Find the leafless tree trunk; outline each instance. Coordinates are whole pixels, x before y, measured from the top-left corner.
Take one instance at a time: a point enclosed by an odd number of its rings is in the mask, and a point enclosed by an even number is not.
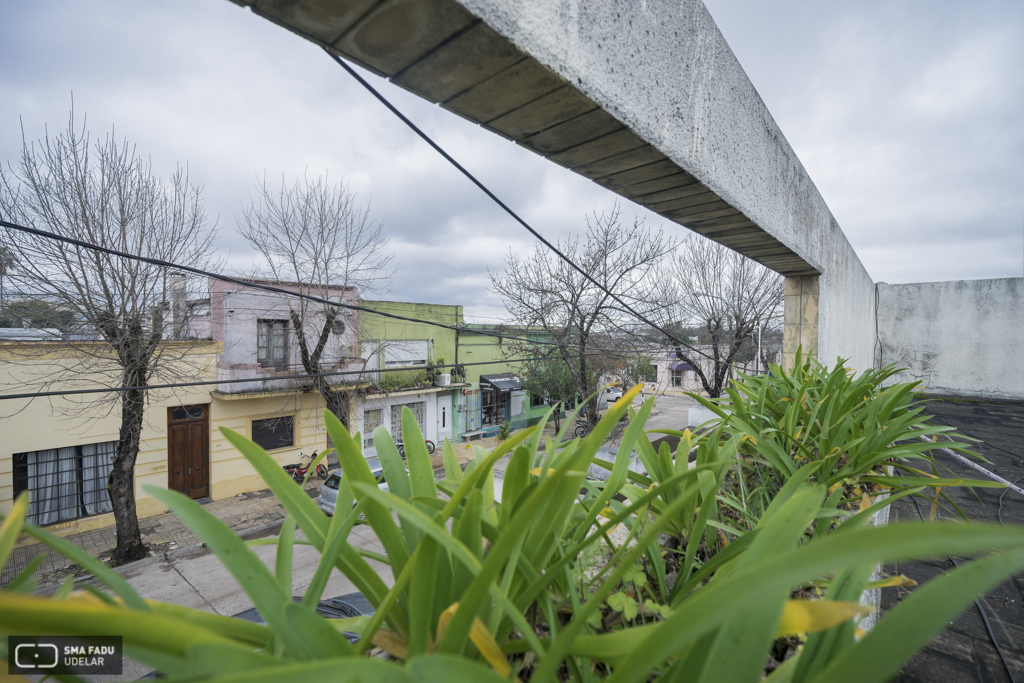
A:
[[[263,257],[264,262],[257,272],[267,278],[295,286],[301,293],[336,302],[346,288],[357,288],[360,295],[384,293],[394,272],[390,265],[393,255],[384,252],[388,241],[381,224],[370,221],[369,208],[358,207],[354,195],[344,183],[330,184],[326,177],[298,180],[289,188],[283,177],[280,187],[275,193],[264,178],[256,187],[256,196],[245,210],[239,225],[240,232]],[[330,335],[346,323],[339,308],[297,297],[285,297],[303,371],[311,375],[331,371],[332,367],[324,367]],[[312,384],[329,409],[347,426],[349,393],[337,391],[326,377],[312,377]],[[350,355],[358,358],[360,350],[354,349]]]
[[[750,348],[752,334],[760,327],[771,328],[780,320],[784,292],[782,276],[726,247],[697,235],[691,235],[683,241],[674,259],[670,277],[665,281],[664,299],[673,304],[665,309],[673,322],[665,327],[682,339],[691,334],[697,337],[696,349],[688,348],[672,340],[665,340],[674,350],[676,357],[692,366],[709,397],[720,397],[730,368],[743,348]]]
[[[188,343],[165,343],[164,311],[168,308],[170,270],[6,229],[6,244],[20,265],[7,276],[27,289],[42,292],[52,304],[74,314],[75,328],[25,354],[25,364],[38,366],[43,355],[63,348],[65,362],[46,365],[47,371],[31,384],[39,390],[81,388],[82,378],[102,377],[108,386],[133,388],[61,408],[67,415],[76,414],[84,419],[120,406],[121,426],[109,487],[118,538],[113,560],[118,565],[147,555],[140,536],[134,498],[134,471],[149,392],[145,387],[157,373],[164,383],[193,380],[202,366]],[[210,225],[200,202],[200,189],[190,184],[186,169],[179,169],[166,184],[153,176],[149,166],[127,142],[118,144],[112,132],[90,150],[90,139],[84,127],[77,133],[72,111],[67,129],[58,136],[25,145],[17,168],[0,169],[0,212],[6,220],[35,227],[104,247],[201,268],[207,266],[216,227]]]
[[[503,298],[512,324],[543,329],[545,339],[557,343],[558,355],[570,370],[581,398],[590,397],[585,408],[586,421],[593,427],[598,422],[596,392],[599,375],[591,359],[593,339],[624,330],[632,331],[634,320],[604,291],[539,244],[531,256],[524,259],[510,251],[503,274],[491,273],[492,290]],[[571,237],[558,243],[559,249],[604,287],[636,310],[648,316],[661,307],[656,269],[676,244],[659,230],[653,233],[639,219],[630,226],[621,225],[619,207],[615,206],[610,212],[588,217],[585,235]]]

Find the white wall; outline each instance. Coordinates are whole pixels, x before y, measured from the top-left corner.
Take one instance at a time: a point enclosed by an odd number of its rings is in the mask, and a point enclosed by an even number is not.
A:
[[[894,363],[907,370],[899,375],[897,381],[922,380],[928,393],[1003,399],[1024,399],[1024,277],[890,285],[878,283],[878,354],[881,365]]]
[[[368,397],[361,401],[358,412],[358,428],[365,438],[371,436],[365,432],[364,421],[365,410],[382,409],[382,423],[391,434],[395,433],[394,427],[391,423],[391,407],[421,402],[425,402],[424,427],[424,438],[438,443],[438,428],[439,420],[437,406],[437,392],[424,392],[416,394]],[[376,455],[376,448],[364,448],[364,456],[371,457]],[[447,409],[450,417],[451,408]]]

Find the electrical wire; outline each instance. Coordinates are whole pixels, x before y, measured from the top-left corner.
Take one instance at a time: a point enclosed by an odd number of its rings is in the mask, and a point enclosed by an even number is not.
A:
[[[278,376],[270,378],[248,378],[172,383],[165,384],[122,387],[105,387],[88,389],[22,393],[0,395],[0,400],[25,399],[71,395],[123,392],[137,390],[156,390],[215,385],[262,382],[273,382],[296,379],[309,379],[321,377],[333,377],[379,373],[407,372],[412,371],[421,372],[425,370],[426,366],[413,366],[413,367],[348,371]],[[517,358],[465,363],[459,363],[458,366],[477,366],[548,360],[548,357],[536,357],[532,358]],[[598,356],[603,354],[583,354],[583,357]],[[570,358],[580,358],[580,354]],[[268,391],[277,391],[282,389],[271,389]]]
[[[472,328],[465,325],[454,325],[384,312],[356,304],[349,304],[331,301],[311,294],[291,291],[272,285],[253,280],[242,279],[150,257],[133,254],[94,244],[41,229],[25,226],[0,219],[0,227],[30,234],[56,241],[118,257],[150,264],[159,267],[190,273],[251,289],[308,300],[320,304],[411,323],[424,324],[465,334],[473,334],[506,340],[519,341],[534,345],[564,347],[562,343],[512,335]],[[615,353],[644,352],[636,349],[614,349],[591,347],[595,351]],[[696,349],[698,355],[714,361],[713,357]]]
[[[350,75],[396,116],[466,177],[525,229],[562,260],[636,318],[675,343],[703,355],[707,356],[694,347],[670,333],[637,311],[599,282],[543,236],[501,200],[485,185],[450,155],[363,78],[346,62],[338,56],[332,53],[325,46],[324,51]]]

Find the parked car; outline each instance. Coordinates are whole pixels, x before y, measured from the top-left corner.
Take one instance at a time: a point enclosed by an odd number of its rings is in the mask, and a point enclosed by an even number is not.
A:
[[[317,500],[318,505],[327,515],[333,515],[335,510],[339,483],[343,474],[341,467],[329,474],[325,482],[321,485],[320,494]],[[367,462],[373,475],[378,480],[378,489],[388,492],[388,486],[385,479],[382,466],[377,458],[367,458]]]
[[[316,612],[325,618],[334,619],[339,619],[363,616],[371,616],[375,611],[373,606],[362,593],[356,592],[321,601],[317,606]],[[237,618],[247,620],[262,625],[267,624],[256,608],[234,615]],[[360,637],[356,634],[349,632],[343,632],[346,638],[353,643]],[[293,602],[301,602],[302,596],[293,596]]]
[[[599,398],[599,402],[602,400],[612,403],[622,398],[623,393],[620,387],[607,387],[602,392]]]

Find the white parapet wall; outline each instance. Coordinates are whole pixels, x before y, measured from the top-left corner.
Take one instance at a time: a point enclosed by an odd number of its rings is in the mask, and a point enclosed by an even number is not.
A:
[[[920,380],[928,393],[992,399],[1024,399],[1024,278],[995,279],[903,284],[878,283],[878,343],[876,351],[880,365],[894,364],[907,369],[897,377],[899,381]]]

